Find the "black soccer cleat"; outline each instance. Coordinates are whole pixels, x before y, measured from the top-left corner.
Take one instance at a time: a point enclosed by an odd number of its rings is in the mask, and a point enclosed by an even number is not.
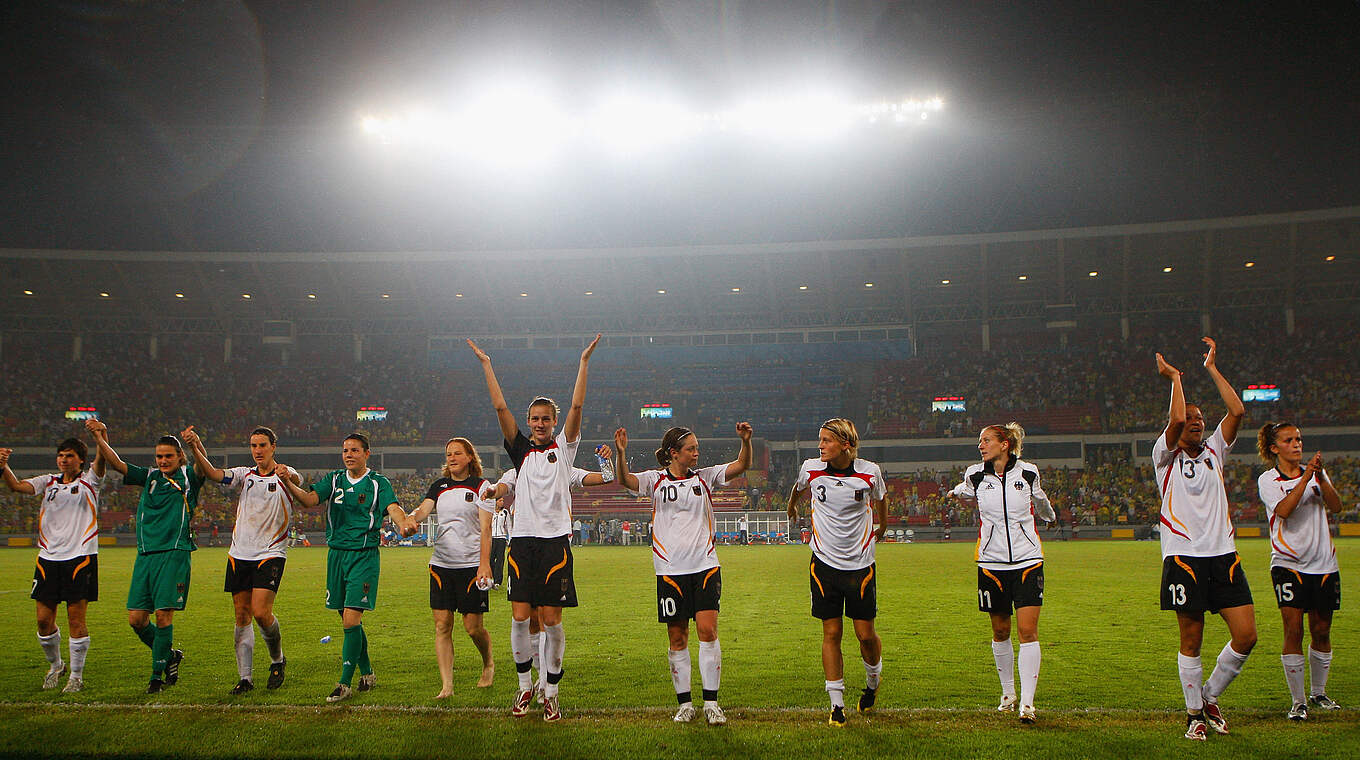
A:
[[[844,727],[847,721],[843,706],[837,705],[832,707],[828,720],[829,725],[837,727]]]
[[[876,689],[865,687],[860,695],[857,707],[858,712],[866,712],[873,708],[876,698]]]
[[[283,684],[285,679],[285,675],[286,657],[277,663],[271,663],[269,670],[269,676],[266,684],[266,688],[271,690],[280,688]]]
[[[173,649],[167,661],[164,672],[164,682],[166,686],[172,686],[177,683],[179,676],[179,667],[184,657],[183,650]]]
[[[253,682],[249,679],[242,679],[230,690],[230,694],[234,696],[247,693],[253,690]]]
[[[147,694],[158,694],[164,691],[166,684],[161,678],[152,678],[149,682],[146,691]]]

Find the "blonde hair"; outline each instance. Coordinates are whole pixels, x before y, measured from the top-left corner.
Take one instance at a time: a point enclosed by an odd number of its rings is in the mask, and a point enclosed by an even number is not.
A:
[[[999,439],[1009,443],[1009,453],[1018,459],[1021,455],[1025,433],[1022,426],[1017,422],[1013,421],[1004,425],[991,425],[984,428],[982,432],[994,431]]]
[[[449,445],[457,443],[463,447],[465,451],[470,457],[468,468],[469,475],[478,478],[482,478],[482,463],[478,454],[473,445],[468,439],[460,437],[455,437],[446,442],[446,450]],[[442,468],[441,472],[444,477],[453,478],[452,468],[446,463]]]
[[[859,441],[859,435],[853,422],[844,418],[832,418],[823,423],[820,428],[829,432],[847,446],[851,457],[856,457]]]
[[[1268,422],[1259,431],[1256,445],[1258,454],[1261,460],[1268,464],[1275,464],[1277,455],[1270,450],[1272,445],[1276,442],[1279,432],[1286,428],[1298,426],[1288,422]]]

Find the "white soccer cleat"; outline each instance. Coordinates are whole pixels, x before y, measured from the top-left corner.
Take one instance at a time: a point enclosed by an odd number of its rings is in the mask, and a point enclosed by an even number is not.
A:
[[[48,690],[56,688],[60,685],[61,678],[68,672],[68,666],[64,662],[52,667],[45,675],[42,686],[43,690]]]
[[[1294,721],[1303,721],[1308,719],[1308,707],[1306,702],[1304,703],[1294,703],[1287,715],[1287,719]]]
[[[1019,719],[1021,723],[1032,724],[1036,721],[1036,713],[1035,708],[1031,705],[1022,705],[1019,709]]]
[[[83,690],[83,678],[73,675],[68,680],[66,686],[62,689],[63,693],[76,693]]]
[[[337,703],[351,697],[354,692],[352,687],[342,684],[337,684],[333,691],[324,699],[328,703]]]
[[[696,711],[692,703],[687,702],[679,706],[673,718],[673,722],[687,723],[693,720],[696,715]]]
[[[1200,715],[1193,715],[1187,717],[1187,729],[1184,735],[1184,738],[1197,741],[1206,741],[1208,729],[1205,722]]]
[[[512,707],[512,716],[519,717],[527,716],[532,701],[533,689],[518,689]]]
[[[1227,722],[1220,709],[1218,703],[1206,700],[1204,703],[1203,712],[1204,720],[1212,730],[1221,735],[1228,735],[1229,731]]]
[[[726,725],[727,719],[724,712],[716,702],[706,702],[703,707],[703,710],[707,724],[711,726]]]
[[[1000,702],[997,708],[997,712],[1006,712],[1015,711],[1017,704],[1017,698],[1014,694],[1009,695],[1003,694]]]

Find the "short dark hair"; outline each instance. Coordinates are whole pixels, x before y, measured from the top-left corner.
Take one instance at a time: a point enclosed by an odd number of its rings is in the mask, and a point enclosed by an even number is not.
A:
[[[180,440],[175,435],[167,434],[159,438],[156,445],[168,445],[174,447],[179,453],[183,454],[183,446]]]
[[[342,442],[352,440],[358,441],[365,451],[369,451],[370,447],[368,437],[361,433],[355,432],[345,436]]]
[[[82,463],[88,460],[88,449],[85,443],[79,439],[72,437],[61,441],[57,446],[57,453],[64,451],[71,451],[75,453]]]
[[[277,437],[274,431],[268,427],[260,426],[253,429],[248,438],[258,434],[266,436],[271,444],[277,444]]]

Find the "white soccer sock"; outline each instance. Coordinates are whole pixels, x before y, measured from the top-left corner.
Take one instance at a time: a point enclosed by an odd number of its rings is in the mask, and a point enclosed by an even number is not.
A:
[[[1305,657],[1301,654],[1282,654],[1281,659],[1287,683],[1293,704],[1305,703]]]
[[[519,689],[528,690],[533,687],[531,668],[535,656],[531,650],[531,635],[529,631],[529,623],[528,619],[521,621],[512,619],[511,626],[511,649],[517,672]]]
[[[544,684],[544,697],[557,697],[563,668],[563,659],[565,647],[565,635],[562,623],[550,626],[544,626],[543,637],[542,665],[545,673]]]
[[[534,670],[538,671],[541,681],[543,672],[541,661],[541,655],[543,644],[543,640],[542,631],[535,633],[530,633],[530,643],[532,655],[532,666]]]
[[[1003,641],[992,641],[991,646],[1003,696],[1015,697],[1015,687],[1014,683],[1015,673],[1015,653],[1009,638]]]
[[[59,669],[63,663],[61,656],[61,632],[59,628],[53,633],[46,636],[39,634],[38,637],[41,647],[50,665],[52,670]]]
[[[677,651],[668,649],[668,658],[673,686],[681,704],[691,702],[691,661],[688,648]]]
[[[83,679],[83,670],[90,643],[90,638],[88,635],[82,638],[72,638],[68,640],[70,663],[70,672],[71,676],[79,679]]]
[[[717,694],[720,687],[721,673],[721,649],[718,639],[709,642],[701,641],[699,647],[699,663],[704,703],[717,702]]]
[[[1325,694],[1330,665],[1332,661],[1333,653],[1316,651],[1310,646],[1308,656],[1311,683],[1310,694],[1316,696]]]
[[[1201,658],[1197,656],[1193,657],[1178,653],[1177,659],[1178,663],[1179,679],[1182,687],[1186,705],[1188,711],[1195,712],[1201,711],[1203,707],[1203,700],[1201,686],[1203,675]]]
[[[1215,702],[1240,672],[1249,655],[1237,653],[1228,642],[1221,651],[1217,658],[1215,667],[1204,687],[1203,692],[1207,701]]]
[[[1041,655],[1040,644],[1037,640],[1033,642],[1022,642],[1019,646],[1020,700],[1021,707],[1033,707],[1037,684],[1041,663]]]
[[[877,689],[881,683],[882,663],[881,655],[878,663],[871,665],[866,661],[862,661],[864,665],[866,674],[866,687],[870,689]]]
[[[269,626],[260,626],[261,635],[267,646],[272,663],[280,663],[284,660],[281,644],[280,624],[276,615]]]
[[[844,708],[844,679],[833,681],[829,680],[825,682],[825,688],[829,696],[832,708],[839,707]]]
[[[238,668],[238,678],[248,680],[252,679],[253,652],[255,639],[253,622],[243,626],[236,626],[234,633],[236,659]]]

